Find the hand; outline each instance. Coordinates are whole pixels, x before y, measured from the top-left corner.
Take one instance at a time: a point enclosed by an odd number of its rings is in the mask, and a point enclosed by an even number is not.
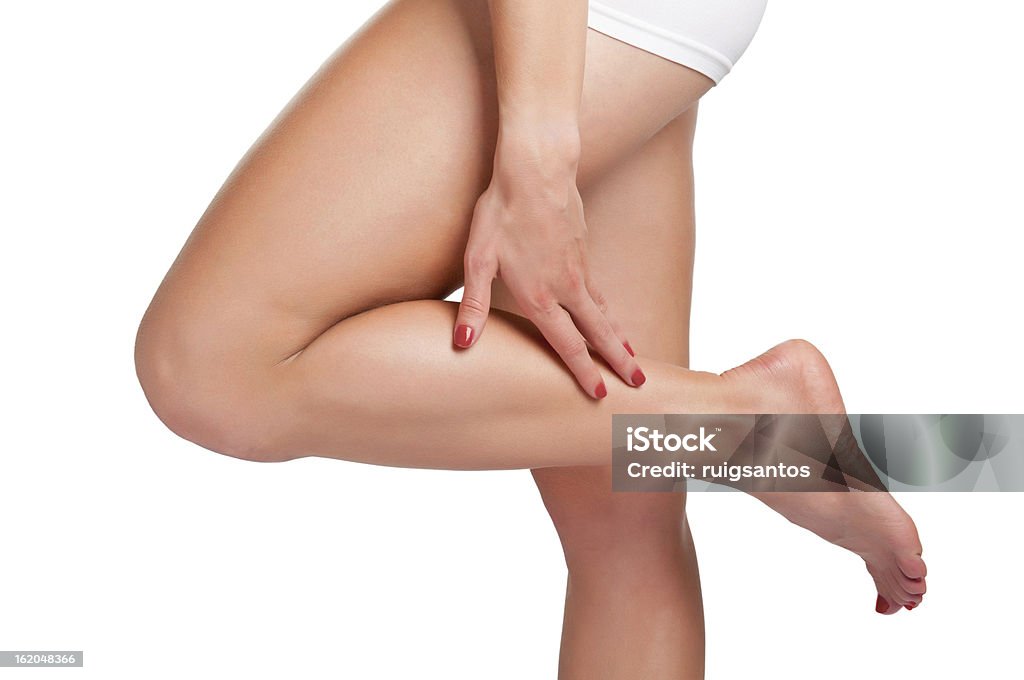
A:
[[[465,287],[456,322],[454,341],[458,347],[470,348],[481,335],[490,307],[491,282],[498,276],[503,280],[523,313],[535,324],[587,393],[599,399],[607,395],[607,389],[587,347],[588,342],[629,385],[641,386],[646,380],[624,335],[609,316],[605,299],[593,282],[587,263],[586,228],[582,202],[576,183],[577,153],[554,150],[548,145],[507,143],[499,139],[492,182],[476,203],[464,260]]]

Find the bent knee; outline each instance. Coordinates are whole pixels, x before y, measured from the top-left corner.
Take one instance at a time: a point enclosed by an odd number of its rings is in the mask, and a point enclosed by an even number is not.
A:
[[[264,376],[269,370],[246,364],[243,358],[226,356],[225,349],[203,339],[202,329],[186,328],[184,324],[172,324],[165,321],[150,322],[144,318],[135,345],[136,372],[145,396],[158,418],[175,434],[209,450],[236,458],[259,462],[278,462],[294,458],[283,451],[273,418],[268,418],[264,405],[267,395],[258,385],[267,383]]]

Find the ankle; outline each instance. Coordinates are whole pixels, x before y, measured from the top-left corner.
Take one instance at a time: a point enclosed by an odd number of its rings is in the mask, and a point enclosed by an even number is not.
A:
[[[769,407],[770,401],[766,396],[771,388],[771,383],[754,372],[731,369],[715,376],[719,381],[719,387],[724,403],[720,413],[753,414],[772,412]]]

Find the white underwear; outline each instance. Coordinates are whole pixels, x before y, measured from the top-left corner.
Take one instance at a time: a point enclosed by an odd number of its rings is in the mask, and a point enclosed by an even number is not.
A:
[[[750,43],[761,21],[768,0],[590,0],[588,26],[611,37],[703,73],[717,83],[728,73]]]

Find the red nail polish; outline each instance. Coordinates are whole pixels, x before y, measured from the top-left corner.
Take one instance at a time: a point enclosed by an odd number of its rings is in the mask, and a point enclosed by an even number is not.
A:
[[[903,606],[908,610],[913,610],[917,605],[914,603],[909,603]]]
[[[632,375],[632,382],[634,386],[640,386],[644,384],[646,380],[645,376],[641,369],[637,368]]]
[[[595,396],[599,399],[604,399],[607,395],[607,390],[604,382],[599,383],[595,390]]]
[[[888,611],[889,605],[887,601],[879,594],[876,601],[876,607],[875,609],[877,613],[884,613]]]
[[[454,344],[461,348],[469,348],[473,335],[473,328],[464,324],[459,324],[455,330],[454,337]]]
[[[627,341],[623,343],[624,347],[626,350],[630,355],[635,357],[635,353],[628,341]]]

